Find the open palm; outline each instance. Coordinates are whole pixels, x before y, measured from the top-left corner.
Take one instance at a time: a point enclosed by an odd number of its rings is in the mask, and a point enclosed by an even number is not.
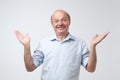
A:
[[[24,35],[17,30],[15,32],[16,36],[21,43],[25,46],[30,45],[30,38],[28,34]]]
[[[93,38],[92,37],[91,44],[96,45],[102,41],[109,33],[110,32],[105,32],[104,34],[100,35],[96,34]]]

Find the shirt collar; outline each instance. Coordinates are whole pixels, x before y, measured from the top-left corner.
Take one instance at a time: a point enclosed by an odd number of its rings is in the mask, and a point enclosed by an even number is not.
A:
[[[69,33],[67,37],[66,37],[64,41],[72,40],[76,40],[74,39],[76,38]],[[50,37],[51,42],[52,41],[54,41],[58,40],[59,41],[56,35],[54,33],[54,35]]]

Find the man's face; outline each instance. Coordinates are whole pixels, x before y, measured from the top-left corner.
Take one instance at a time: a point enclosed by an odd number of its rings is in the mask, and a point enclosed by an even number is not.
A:
[[[69,25],[70,25],[70,21],[67,14],[65,12],[61,11],[58,11],[54,13],[51,19],[52,24],[54,29],[57,35],[58,34],[59,35],[60,34],[64,34],[68,33]]]

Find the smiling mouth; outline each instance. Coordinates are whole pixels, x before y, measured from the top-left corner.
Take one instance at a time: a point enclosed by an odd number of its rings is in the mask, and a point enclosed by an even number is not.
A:
[[[60,27],[56,29],[60,30],[64,30],[66,28],[62,27]]]
[[[66,27],[64,26],[60,26],[56,28],[60,29],[64,29]]]

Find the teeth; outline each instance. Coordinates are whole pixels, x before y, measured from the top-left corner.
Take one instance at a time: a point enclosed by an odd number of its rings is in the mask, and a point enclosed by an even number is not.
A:
[[[56,27],[59,28],[66,28],[64,27]]]

